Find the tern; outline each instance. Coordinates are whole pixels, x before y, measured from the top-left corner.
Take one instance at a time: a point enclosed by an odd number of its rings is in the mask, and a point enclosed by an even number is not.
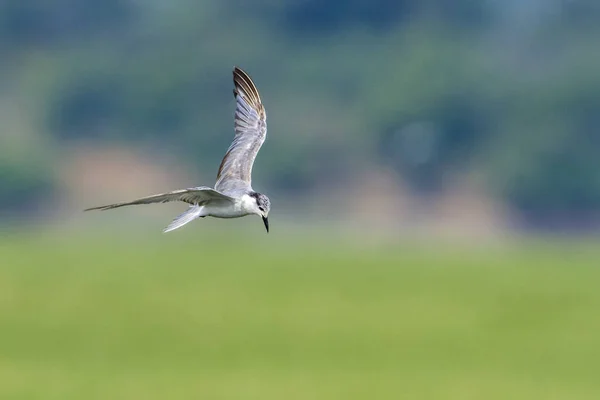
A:
[[[233,69],[234,95],[236,103],[234,130],[235,136],[220,164],[214,188],[201,186],[158,194],[131,201],[90,208],[83,211],[98,210],[109,210],[125,206],[180,201],[190,205],[187,211],[175,218],[162,232],[169,232],[175,230],[200,217],[236,218],[254,214],[261,217],[267,232],[269,232],[268,216],[271,204],[267,196],[253,190],[251,182],[252,168],[256,157],[265,140],[267,131],[266,112],[257,89],[249,75],[237,66]]]

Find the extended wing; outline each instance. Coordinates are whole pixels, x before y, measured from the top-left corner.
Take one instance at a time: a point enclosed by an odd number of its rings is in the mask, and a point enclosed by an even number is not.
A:
[[[236,99],[235,126],[235,137],[221,163],[218,173],[215,188],[219,190],[235,189],[240,187],[251,188],[251,174],[254,161],[266,137],[267,128],[266,119],[266,111],[261,101],[259,93],[250,77],[240,68],[235,67],[233,73],[234,87],[234,95]]]
[[[159,203],[163,203],[175,201],[181,201],[193,205],[200,205],[205,202],[213,200],[233,201],[234,199],[208,187],[196,187],[198,188],[193,188],[178,190],[166,193],[153,195],[128,202],[117,203],[103,206],[89,208],[83,211],[98,210],[108,210],[125,206],[146,204]]]

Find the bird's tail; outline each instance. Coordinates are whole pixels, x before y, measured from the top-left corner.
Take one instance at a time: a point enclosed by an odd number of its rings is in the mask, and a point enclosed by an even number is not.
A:
[[[191,206],[189,209],[174,219],[163,231],[163,233],[167,233],[181,227],[199,217],[202,216],[203,206]]]

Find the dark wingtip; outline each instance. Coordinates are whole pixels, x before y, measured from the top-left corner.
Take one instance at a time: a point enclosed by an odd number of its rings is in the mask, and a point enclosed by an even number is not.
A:
[[[235,66],[233,71],[234,91],[234,95],[237,96],[241,92],[245,98],[250,104],[254,108],[258,111],[262,110],[262,105],[260,95],[257,88],[252,79],[244,70],[236,66]]]
[[[234,81],[236,77],[241,76],[247,75],[242,69],[236,66],[235,65],[233,69],[233,73]]]
[[[113,208],[115,208],[114,205],[110,205],[108,206],[100,206],[84,209],[83,212],[99,210],[97,211],[104,211]]]

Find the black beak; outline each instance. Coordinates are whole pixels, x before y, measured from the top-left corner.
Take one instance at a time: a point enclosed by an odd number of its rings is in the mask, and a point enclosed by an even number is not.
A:
[[[264,216],[263,215],[262,219],[264,223],[267,233],[269,232],[269,225],[268,218]]]

